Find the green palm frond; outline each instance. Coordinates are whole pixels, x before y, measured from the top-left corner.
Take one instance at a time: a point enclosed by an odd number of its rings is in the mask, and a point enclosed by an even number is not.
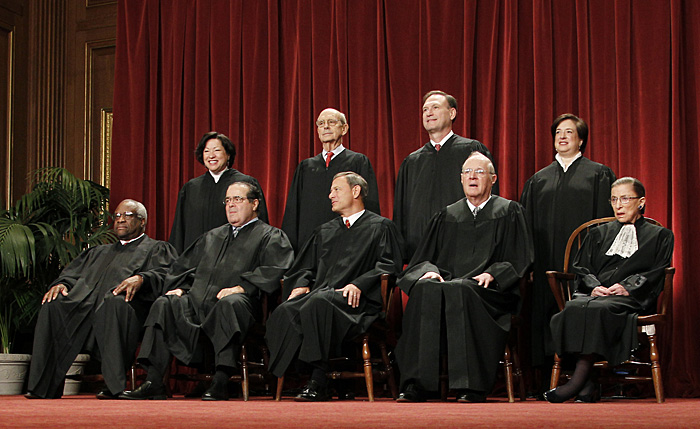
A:
[[[18,324],[33,321],[39,308],[40,298],[63,267],[87,248],[116,240],[109,227],[109,214],[106,210],[109,198],[109,190],[99,184],[78,178],[64,168],[48,167],[33,172],[32,190],[23,196],[8,210],[0,210],[0,293],[0,342],[5,346],[12,338],[12,333]]]

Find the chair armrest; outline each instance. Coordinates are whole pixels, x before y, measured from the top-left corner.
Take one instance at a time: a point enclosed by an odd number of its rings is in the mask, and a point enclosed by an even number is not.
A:
[[[570,299],[567,282],[575,279],[575,275],[571,273],[566,273],[555,271],[547,271],[546,273],[551,290],[554,296],[560,311],[564,309],[566,301]]]

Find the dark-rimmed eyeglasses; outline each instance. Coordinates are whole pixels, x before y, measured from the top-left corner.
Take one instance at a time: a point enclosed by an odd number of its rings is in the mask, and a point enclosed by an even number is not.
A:
[[[251,200],[251,198],[240,196],[234,196],[232,197],[228,197],[226,198],[222,201],[223,205],[229,205],[233,203],[235,204],[239,204],[246,200]]]

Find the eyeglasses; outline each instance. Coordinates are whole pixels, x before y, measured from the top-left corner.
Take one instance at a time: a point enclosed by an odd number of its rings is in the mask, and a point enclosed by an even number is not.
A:
[[[115,220],[120,220],[123,216],[126,220],[130,220],[135,217],[140,218],[142,217],[133,212],[127,211],[128,212],[118,213],[114,213],[114,216]]]
[[[608,201],[612,204],[610,205],[615,205],[619,202],[624,206],[625,206],[629,205],[631,201],[636,199],[640,199],[642,197],[635,197],[623,196],[621,197],[611,197]]]
[[[228,205],[232,203],[239,204],[246,200],[252,199],[251,198],[239,196],[235,196],[231,197],[226,197],[222,203],[225,205]]]
[[[486,170],[480,168],[478,169],[466,168],[461,171],[462,174],[467,175],[471,175],[469,174],[474,173],[478,176],[483,176],[488,173]]]
[[[325,127],[327,124],[330,128],[337,125],[341,122],[340,121],[336,119],[330,119],[326,120],[320,120],[316,121],[316,126],[320,128]]]

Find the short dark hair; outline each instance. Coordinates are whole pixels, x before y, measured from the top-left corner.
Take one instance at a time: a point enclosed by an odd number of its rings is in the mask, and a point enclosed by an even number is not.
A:
[[[455,97],[440,90],[432,90],[428,92],[423,96],[423,105],[429,97],[433,95],[441,95],[445,97],[447,101],[450,108],[458,109],[457,101]],[[456,120],[456,116],[452,121]]]
[[[241,185],[246,186],[248,190],[245,197],[252,201],[256,199],[260,202],[262,197],[261,189],[258,186],[251,182],[243,180],[245,181],[238,181],[231,184],[229,188],[234,185]],[[260,205],[258,205],[259,210]],[[257,213],[257,208],[256,211]]]
[[[613,182],[611,186],[611,190],[617,186],[622,185],[628,184],[632,186],[637,197],[645,197],[645,188],[641,181],[633,177],[622,177]],[[640,211],[643,215],[646,207],[647,206],[643,206]]]
[[[564,113],[556,118],[552,124],[551,129],[552,137],[555,138],[556,136],[556,130],[560,123],[566,120],[572,120],[576,127],[578,136],[582,141],[580,148],[580,152],[584,153],[587,145],[588,131],[589,133],[588,126],[584,120],[571,113]]]
[[[333,178],[333,180],[344,176],[351,189],[355,186],[360,186],[361,189],[360,196],[363,202],[366,198],[368,194],[368,185],[366,181],[362,176],[357,173],[349,171],[345,171],[336,174]]]
[[[197,161],[203,165],[204,165],[203,152],[208,141],[214,139],[219,140],[227,153],[229,157],[227,165],[230,168],[233,164],[236,155],[236,151],[235,147],[231,141],[226,135],[218,133],[215,131],[211,131],[204,134],[195,149],[195,156]]]

